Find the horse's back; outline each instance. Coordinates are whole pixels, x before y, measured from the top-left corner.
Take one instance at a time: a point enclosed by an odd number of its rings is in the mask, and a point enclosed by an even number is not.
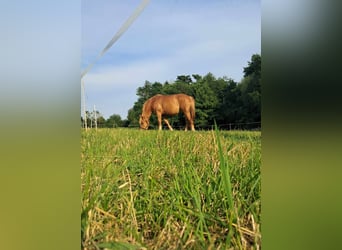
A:
[[[153,109],[156,110],[161,109],[167,113],[178,113],[180,109],[184,110],[191,106],[194,106],[194,98],[191,96],[185,94],[179,93],[181,94],[165,95],[157,94],[151,98]]]
[[[180,105],[184,106],[185,104],[185,106],[194,105],[194,98],[191,96],[184,94],[177,94],[177,98],[180,104]]]

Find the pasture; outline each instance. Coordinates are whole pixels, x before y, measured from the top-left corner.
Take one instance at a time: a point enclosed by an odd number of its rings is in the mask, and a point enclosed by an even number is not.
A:
[[[260,215],[261,211],[261,182],[260,178],[261,162],[261,132],[252,131],[167,131],[123,129],[104,129],[81,131],[81,233],[82,249],[261,249]]]

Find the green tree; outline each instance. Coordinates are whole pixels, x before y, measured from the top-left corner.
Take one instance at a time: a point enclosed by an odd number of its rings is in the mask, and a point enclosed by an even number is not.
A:
[[[213,111],[211,120],[214,121],[215,119],[218,124],[223,123],[225,123],[225,118],[222,113],[224,111],[223,108],[224,105],[226,100],[226,91],[228,84],[228,78],[224,77],[216,79],[211,73],[209,73],[203,78],[204,82],[205,80],[212,91],[215,97],[215,106]]]
[[[128,127],[138,127],[139,125],[139,117],[141,113],[142,105],[143,104],[139,105],[141,104],[137,102],[135,102],[134,106],[130,109],[129,109],[128,113],[127,118],[129,122]]]
[[[218,100],[216,96],[214,91],[209,87],[213,80],[212,75],[207,75],[206,77],[200,78],[193,84],[193,88],[194,96],[196,103],[196,115],[195,124],[200,127],[205,128],[212,124],[214,120],[214,111],[218,104]]]
[[[137,95],[141,100],[145,101],[152,96],[152,83],[148,81],[145,81],[144,86],[142,87],[138,87],[137,91]]]
[[[191,76],[189,75],[179,75],[181,76],[177,76],[176,81],[177,82],[182,82],[187,84],[191,84],[192,82]]]
[[[136,90],[138,98],[128,113],[127,125],[131,126],[139,126],[138,122],[144,102],[149,98],[157,94],[169,94],[184,93],[193,96],[196,102],[196,116],[195,123],[197,127],[206,128],[210,128],[215,119],[218,124],[260,122],[261,118],[261,56],[257,54],[253,54],[247,66],[243,68],[244,76],[240,83],[238,83],[227,77],[216,78],[211,72],[203,76],[198,74],[186,75],[179,75],[174,82],[166,82],[162,84],[158,82],[153,82],[145,81],[144,85]],[[182,114],[169,119],[170,123],[175,127],[180,126],[184,127],[185,120]],[[156,117],[152,114],[150,124],[156,124]]]
[[[198,74],[192,74],[192,76],[196,81],[197,82],[201,81],[202,80],[202,76],[201,76]]]
[[[122,127],[123,126],[123,122],[120,115],[116,114],[111,115],[108,119],[107,119],[105,123],[107,125],[105,126],[109,128],[113,128]]]
[[[246,77],[250,75],[254,75],[258,78],[262,77],[261,76],[261,56],[258,54],[253,54],[249,63],[248,61],[248,66],[243,68],[245,69],[243,70],[244,74],[244,77]]]
[[[102,128],[105,127],[105,122],[106,122],[105,118],[101,115],[98,117],[97,118],[97,126],[98,128]]]
[[[151,94],[150,98],[151,97],[155,95],[163,93],[163,84],[159,83],[160,82],[156,82],[152,84],[151,89]]]
[[[237,102],[238,97],[237,84],[233,79],[223,78],[218,80],[223,82],[219,85],[222,92],[218,95],[219,101],[218,109],[217,109],[215,118],[218,124],[223,124],[226,126],[222,128],[231,128],[228,124],[234,123],[237,121],[238,113],[239,106]]]
[[[241,116],[239,120],[241,122],[249,123],[256,122],[261,122],[261,56],[257,54],[253,54],[249,63],[248,61],[248,66],[244,68],[244,77],[238,87],[240,94],[239,100],[241,105]]]

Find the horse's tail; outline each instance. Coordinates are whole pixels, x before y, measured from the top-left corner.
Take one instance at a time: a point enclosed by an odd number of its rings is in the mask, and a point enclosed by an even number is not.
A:
[[[190,109],[190,113],[192,121],[194,121],[195,117],[195,101],[193,97],[191,97],[192,103],[191,101]]]

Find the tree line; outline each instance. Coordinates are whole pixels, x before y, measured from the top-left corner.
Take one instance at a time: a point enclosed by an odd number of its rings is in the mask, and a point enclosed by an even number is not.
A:
[[[157,94],[170,94],[183,93],[194,97],[196,102],[196,110],[195,127],[198,129],[207,129],[212,128],[215,120],[220,129],[256,129],[260,128],[261,114],[261,56],[258,54],[253,54],[246,67],[243,68],[243,77],[241,81],[237,82],[232,79],[225,76],[216,78],[211,72],[203,76],[198,74],[186,75],[179,75],[174,82],[165,81],[165,83],[145,81],[144,85],[138,88],[136,93],[138,97],[132,108],[129,109],[127,119],[123,120],[119,115],[114,114],[105,120],[98,111],[88,112],[87,116],[89,120],[87,123],[89,127],[94,121],[96,115],[97,127],[139,127],[139,118],[144,102],[151,97]],[[183,114],[179,114],[178,116],[170,117],[169,121],[174,128],[184,129],[185,121]],[[156,126],[157,122],[155,114],[151,116],[150,127]],[[81,121],[83,125],[82,117]]]

